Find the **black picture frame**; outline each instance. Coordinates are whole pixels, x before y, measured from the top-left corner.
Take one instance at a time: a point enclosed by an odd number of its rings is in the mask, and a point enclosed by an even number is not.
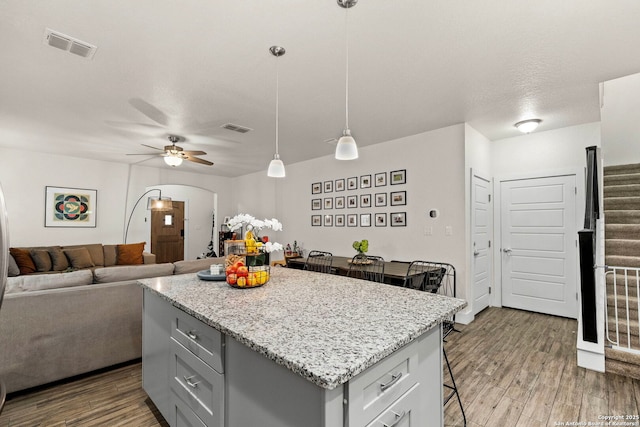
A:
[[[329,193],[333,192],[333,181],[331,180],[327,181],[324,181],[324,187],[323,185],[324,191],[324,193]]]
[[[322,199],[318,199],[320,198],[316,199],[312,199],[311,202],[311,209],[314,210],[321,210],[322,208]]]
[[[347,214],[347,227],[357,227],[357,214]]]
[[[360,214],[360,226],[363,227],[371,227],[371,214],[369,213],[362,213],[364,214]]]
[[[359,207],[358,206],[358,196],[354,195],[352,196],[347,196],[347,208],[351,209]]]
[[[335,217],[335,226],[338,227],[344,227],[345,225],[345,215],[343,214],[336,214]]]
[[[387,184],[387,176],[385,172],[380,172],[382,173],[376,173],[374,176],[374,183],[375,187],[379,187],[386,186]]]
[[[406,184],[406,169],[401,169],[403,170],[398,170],[392,171],[391,170],[389,179],[390,185],[397,185]]]
[[[393,212],[391,213],[390,214],[390,223],[391,227],[402,227],[406,226],[406,212]]]
[[[317,227],[321,226],[322,222],[322,216],[320,215],[312,215],[311,218],[311,225],[315,227]]]
[[[360,197],[360,207],[363,208],[367,208],[371,207],[371,194],[361,194]]]
[[[336,179],[335,182],[335,191],[337,192],[341,191],[345,191],[345,180],[344,178],[342,179]]]
[[[320,182],[316,182],[311,184],[311,193],[314,194],[321,194],[322,192],[322,183]]]
[[[324,221],[323,223],[324,227],[332,227],[333,225],[333,215],[327,214],[325,214],[324,217]]]
[[[360,176],[360,188],[370,188],[372,185],[371,180],[371,176],[369,173],[368,175],[364,175]]]
[[[390,195],[390,205],[393,206],[397,206],[406,205],[406,191],[399,191],[395,192],[391,192]]]
[[[358,187],[358,178],[356,177],[351,177],[347,178],[347,189],[350,190],[356,190]]]
[[[376,227],[386,227],[387,225],[387,214],[385,213],[376,213],[374,217],[374,222]]]
[[[329,197],[324,199],[324,209],[329,210],[329,209],[333,209],[333,198]]]
[[[374,206],[377,207],[386,207],[387,205],[387,193],[375,193],[374,200]]]
[[[344,209],[345,207],[345,196],[337,196],[339,197],[335,197],[334,205],[335,209]]]

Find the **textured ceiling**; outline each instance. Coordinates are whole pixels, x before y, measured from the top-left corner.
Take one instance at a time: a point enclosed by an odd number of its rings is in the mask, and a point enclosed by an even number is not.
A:
[[[184,149],[206,151],[212,167],[190,164],[181,165],[184,170],[233,177],[265,169],[274,152],[276,59],[267,50],[272,45],[282,45],[288,52],[278,60],[280,75],[280,154],[286,164],[331,154],[335,147],[323,141],[340,135],[344,126],[345,54],[345,11],[332,0],[175,1],[163,0],[55,0],[0,0],[0,146],[163,167],[162,158],[125,155],[152,152],[140,144],[163,147],[169,132],[185,136]],[[350,67],[350,127],[359,145],[365,146],[466,121],[491,140],[518,135],[512,123],[535,116],[543,119],[540,131],[599,120],[598,83],[640,71],[640,57],[628,48],[640,43],[640,1],[585,0],[497,1],[362,0],[349,13]],[[47,27],[98,46],[94,59],[87,60],[43,44],[43,35]],[[228,122],[255,129],[244,135],[219,127]]]

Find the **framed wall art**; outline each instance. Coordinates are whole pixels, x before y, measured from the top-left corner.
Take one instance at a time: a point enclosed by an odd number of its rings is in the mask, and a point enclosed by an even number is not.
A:
[[[391,226],[393,227],[397,227],[406,226],[406,212],[395,212],[397,213],[392,213],[390,214],[390,218]]]
[[[387,217],[386,213],[376,213],[375,216],[374,220],[376,228],[377,227],[386,227],[387,223],[386,218]]]
[[[350,227],[356,227],[357,225],[357,214],[348,214],[347,217],[347,226]]]
[[[370,227],[371,225],[371,214],[367,213],[365,214],[360,214],[360,226],[363,227]]]
[[[345,215],[343,214],[339,214],[335,215],[335,226],[338,227],[344,227],[345,225]]]
[[[321,226],[322,215],[312,215],[311,218],[311,225],[314,226]]]
[[[45,186],[45,227],[96,228],[97,201],[97,190],[88,189]]]
[[[324,209],[333,209],[333,198],[329,197],[324,199]]]
[[[363,194],[361,195],[360,196],[360,207],[362,208],[366,208],[371,207],[371,194]]]
[[[324,181],[324,193],[329,193],[333,192],[333,181]]]
[[[406,205],[406,191],[400,191],[396,192],[392,192],[390,193],[391,201],[390,205],[393,206]]]
[[[347,199],[347,207],[350,208],[357,208],[357,196],[353,195],[355,196],[348,196]]]
[[[329,227],[333,226],[333,215],[324,215],[324,225],[325,227]]]
[[[406,170],[402,169],[404,170],[400,170],[392,171],[390,173],[390,184],[393,185],[405,184],[406,182]]]
[[[322,199],[312,199],[312,210],[321,210],[322,206]]]
[[[374,201],[375,207],[382,207],[387,206],[387,193],[376,193],[375,196],[375,203]]]
[[[312,183],[312,194],[318,194],[322,193],[322,183],[318,182],[314,183]]]
[[[357,177],[349,177],[351,178],[347,178],[347,189],[350,190],[354,190],[358,188],[357,184],[358,180]]]
[[[335,208],[338,209],[344,209],[345,207],[345,198],[344,196],[340,196],[335,198]]]
[[[345,179],[336,179],[335,182],[335,190],[336,192],[345,190]]]
[[[387,186],[387,177],[385,172],[381,172],[383,173],[376,173],[374,177],[375,187]]]
[[[364,175],[360,177],[360,188],[370,188],[371,186],[371,175]]]

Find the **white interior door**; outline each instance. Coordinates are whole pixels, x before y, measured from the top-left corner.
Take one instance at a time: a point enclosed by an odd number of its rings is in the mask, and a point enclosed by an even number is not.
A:
[[[577,272],[577,252],[576,245],[577,235],[575,209],[576,189],[575,175],[561,176],[508,181],[501,182],[501,236],[502,302],[503,306],[573,318],[577,318]]]
[[[472,188],[472,234],[473,249],[472,260],[473,294],[472,312],[475,315],[490,305],[490,296],[492,256],[491,246],[491,242],[493,231],[493,224],[491,204],[491,184],[488,180],[473,173]]]

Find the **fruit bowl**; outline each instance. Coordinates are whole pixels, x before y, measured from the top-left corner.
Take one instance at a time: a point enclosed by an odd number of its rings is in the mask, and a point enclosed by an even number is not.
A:
[[[236,288],[253,288],[262,286],[268,282],[270,277],[270,268],[268,265],[246,266],[243,261],[236,261],[235,263],[228,266],[225,271],[226,279],[226,283],[230,286]]]

